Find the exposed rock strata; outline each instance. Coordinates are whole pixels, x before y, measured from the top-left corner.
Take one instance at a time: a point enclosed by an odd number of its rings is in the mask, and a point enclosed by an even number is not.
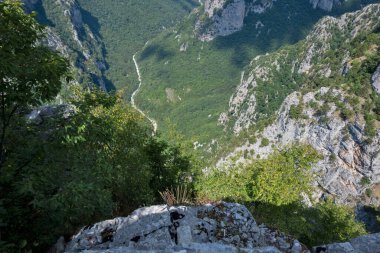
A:
[[[276,81],[274,77],[289,75],[292,82],[296,82],[297,76],[302,75],[313,78],[318,77],[328,77],[334,74],[339,75],[346,75],[350,69],[351,55],[347,52],[340,66],[331,66],[323,61],[327,56],[333,36],[333,31],[339,31],[339,34],[349,41],[353,40],[359,33],[359,31],[369,31],[375,28],[377,24],[376,19],[370,17],[378,17],[380,14],[380,5],[369,5],[362,10],[352,13],[348,13],[339,18],[330,17],[326,17],[317,23],[306,39],[303,46],[294,47],[292,50],[280,50],[274,53],[258,56],[252,60],[246,71],[242,75],[241,81],[234,93],[231,97],[228,108],[228,112],[223,112],[223,126],[232,125],[233,130],[236,134],[252,126],[260,115],[257,115],[256,87],[259,85],[270,85]],[[379,83],[377,72],[372,76],[374,88]],[[334,73],[331,69],[339,69],[339,73]]]
[[[271,230],[263,225],[257,225],[254,219],[245,206],[222,202],[215,204],[210,204],[198,207],[181,206],[173,207],[162,205],[140,208],[127,217],[121,217],[101,222],[85,227],[67,244],[64,252],[69,253],[79,252],[86,253],[145,253],[190,253],[194,252],[201,253],[236,253],[240,252],[253,253],[311,253],[308,249],[300,242],[280,232]],[[313,253],[380,253],[380,234],[370,234],[353,239],[348,242],[323,245],[313,248]],[[61,250],[64,246],[61,237],[55,248]]]

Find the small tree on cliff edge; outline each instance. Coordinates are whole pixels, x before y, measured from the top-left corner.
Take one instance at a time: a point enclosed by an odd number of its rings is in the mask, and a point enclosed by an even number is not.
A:
[[[69,65],[66,59],[42,45],[38,42],[44,37],[44,30],[43,26],[39,25],[34,18],[34,14],[29,15],[25,14],[20,1],[7,0],[0,3],[0,175],[7,156],[11,151],[6,147],[10,140],[7,140],[7,133],[14,117],[17,112],[27,107],[39,105],[55,97],[61,89],[61,79],[68,76]]]

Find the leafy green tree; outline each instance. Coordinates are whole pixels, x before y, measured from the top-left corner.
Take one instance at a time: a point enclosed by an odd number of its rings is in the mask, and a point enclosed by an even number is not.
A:
[[[68,74],[69,65],[67,61],[62,57],[38,42],[44,37],[43,26],[38,24],[32,15],[26,15],[23,10],[21,2],[7,0],[0,3],[0,57],[1,61],[0,68],[0,170],[4,163],[7,155],[11,151],[6,148],[7,142],[7,131],[15,114],[26,107],[38,105],[55,97],[61,89],[61,79]]]
[[[278,229],[285,233],[293,236],[310,247],[327,243],[346,241],[366,233],[363,223],[356,221],[354,213],[354,209],[347,206],[335,204],[332,200],[326,200],[318,203],[314,206],[310,208],[299,202],[295,202],[290,204],[278,206],[265,203],[257,203],[250,209],[257,221]]]
[[[248,189],[249,193],[253,200],[278,205],[288,204],[296,201],[301,198],[301,193],[309,193],[311,188],[311,182],[313,179],[311,172],[311,166],[321,158],[317,151],[309,146],[301,145],[290,148],[287,148],[280,152],[276,152],[265,159],[256,161],[249,166],[249,168],[252,172],[252,177]]]
[[[4,187],[8,185],[5,207],[8,211],[4,221],[10,225],[5,228],[4,238],[11,242],[27,241],[26,248],[38,252],[62,235],[69,236],[82,226],[101,220],[121,215],[125,216],[139,206],[161,202],[157,191],[181,184],[183,176],[190,171],[190,162],[178,147],[168,144],[163,140],[152,136],[150,124],[117,94],[111,95],[98,90],[83,92],[78,90],[73,92],[71,103],[75,106],[75,113],[66,119],[57,115],[37,125],[30,123],[23,126],[18,134],[23,137],[17,141],[18,146],[23,147],[22,156],[33,156],[32,161],[16,174],[8,173],[8,184],[2,183]]]
[[[229,199],[239,201],[255,201],[277,205],[282,205],[291,203],[301,200],[301,193],[309,193],[311,190],[311,182],[313,178],[310,170],[312,165],[320,159],[319,153],[310,146],[302,145],[289,147],[281,151],[277,151],[265,159],[259,159],[251,161],[248,165],[238,165],[228,170],[212,170],[208,176],[200,179],[197,185],[199,194],[214,200],[225,199]]]

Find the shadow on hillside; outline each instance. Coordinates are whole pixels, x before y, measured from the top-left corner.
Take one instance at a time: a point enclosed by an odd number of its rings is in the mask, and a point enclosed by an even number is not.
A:
[[[100,32],[100,24],[97,18],[92,15],[91,13],[86,10],[82,8],[80,8],[80,9],[82,16],[83,22],[88,25],[95,36],[102,39],[102,36]]]
[[[164,49],[163,47],[156,44],[154,44],[146,47],[143,51],[140,56],[140,60],[144,60],[147,58],[154,56],[156,56],[157,60],[161,61],[162,60],[166,58],[172,57],[174,54],[174,52]]]
[[[37,19],[40,23],[45,25],[48,26],[54,27],[55,25],[47,16],[44,8],[42,4],[42,0],[38,0],[34,5],[34,9],[30,9],[26,7],[26,12],[31,13],[32,11],[36,11],[37,15]]]
[[[189,12],[190,12],[197,6],[199,6],[199,1],[195,0],[176,0],[176,2],[180,4],[182,8],[183,9]]]

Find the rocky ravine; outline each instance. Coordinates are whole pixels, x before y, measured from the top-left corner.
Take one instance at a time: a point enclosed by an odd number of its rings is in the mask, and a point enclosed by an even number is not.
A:
[[[71,253],[77,252],[90,253],[98,253],[103,252],[112,253],[147,252],[153,253],[157,252],[168,253],[172,252],[183,253],[189,252],[206,253],[217,253],[221,252],[232,253],[244,252],[249,253],[279,253],[283,252],[300,253],[311,252],[297,240],[278,231],[271,230],[264,225],[258,225],[244,205],[221,202],[216,204],[210,204],[198,207],[182,206],[170,207],[162,205],[140,208],[127,217],[121,217],[101,222],[85,227],[77,234],[73,236],[71,241],[65,247],[61,238],[52,251]],[[357,238],[345,243],[340,243],[315,247],[312,252],[336,253],[340,252],[371,253],[378,253],[380,248],[380,233]]]

